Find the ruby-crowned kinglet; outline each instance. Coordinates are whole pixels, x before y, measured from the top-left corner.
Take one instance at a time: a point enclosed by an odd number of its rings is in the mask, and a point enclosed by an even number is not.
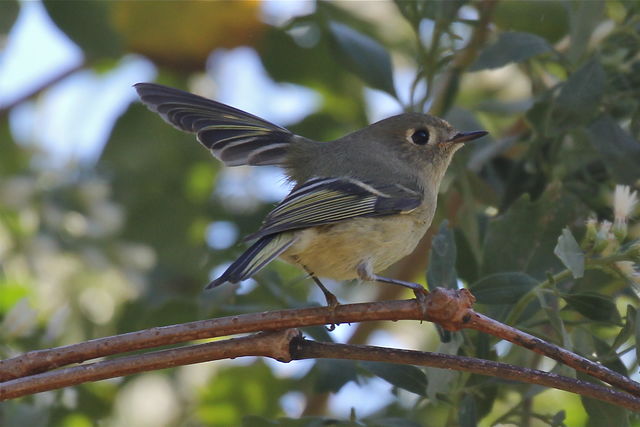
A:
[[[235,108],[179,90],[155,84],[139,83],[135,87],[143,103],[169,123],[183,131],[195,133],[199,141],[227,166],[252,165],[279,165],[296,185],[288,196],[268,214],[261,228],[246,239],[257,240],[219,277],[209,284],[207,288],[248,279],[278,256],[305,269],[322,289],[331,305],[337,301],[320,283],[317,276],[340,280],[355,279],[386,282],[410,287],[415,291],[424,291],[420,285],[376,275],[412,251],[431,224],[435,212],[439,185],[454,153],[466,142],[487,135],[485,131],[459,132],[442,119],[422,113],[404,113],[378,122],[333,141],[319,142],[294,134],[283,128]]]

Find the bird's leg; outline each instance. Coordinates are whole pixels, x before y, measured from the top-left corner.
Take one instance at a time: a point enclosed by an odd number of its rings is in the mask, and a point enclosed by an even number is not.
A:
[[[304,269],[320,289],[323,293],[329,309],[331,313],[331,319],[333,320],[334,313],[336,307],[340,304],[336,296],[328,290],[316,276],[305,266],[303,266]],[[330,331],[332,331],[336,328],[336,323],[332,321],[330,325],[326,328]]]
[[[412,289],[417,299],[422,305],[426,300],[426,296],[428,292],[423,286],[417,283],[384,277],[373,273],[370,264],[366,262],[361,262],[357,268],[357,273],[359,278],[364,281],[373,281],[397,285]]]
[[[311,273],[310,272],[310,276],[314,282],[318,285],[322,291],[326,300],[328,307],[334,309],[340,304],[335,295],[328,290],[316,276]]]

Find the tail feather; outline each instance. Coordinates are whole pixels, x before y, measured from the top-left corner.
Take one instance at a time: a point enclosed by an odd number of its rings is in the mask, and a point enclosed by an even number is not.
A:
[[[196,134],[198,141],[211,150],[212,154],[228,166],[249,165],[284,165],[288,145],[296,135],[283,128],[253,115],[221,103],[180,90],[152,83],[139,83],[134,86],[141,100],[150,110],[159,114],[166,122],[183,131]]]
[[[236,283],[251,277],[261,269],[291,246],[296,240],[295,236],[291,233],[280,233],[263,237],[257,241],[235,261],[231,265],[221,276],[209,283],[205,289],[216,287],[227,282]]]

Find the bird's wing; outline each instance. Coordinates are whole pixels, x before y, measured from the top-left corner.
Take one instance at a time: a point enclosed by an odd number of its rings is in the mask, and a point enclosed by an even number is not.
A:
[[[134,86],[142,101],[148,108],[157,113],[168,123],[181,130],[197,134],[197,140],[210,150],[214,156],[222,161],[228,166],[283,164],[287,146],[294,134],[285,129],[251,114],[218,102],[180,90],[152,83],[139,83]]]
[[[340,222],[357,217],[366,217],[383,216],[410,212],[419,206],[422,200],[422,194],[416,189],[397,184],[381,184],[349,178],[315,178],[296,188],[273,210],[269,213],[259,231],[247,237],[249,240],[284,231]]]

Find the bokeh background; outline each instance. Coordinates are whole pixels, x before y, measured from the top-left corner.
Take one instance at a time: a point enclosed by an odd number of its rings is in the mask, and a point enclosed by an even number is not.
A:
[[[638,1],[298,1],[140,2],[0,1],[0,359],[26,352],[145,328],[233,314],[323,304],[322,293],[297,269],[277,261],[251,280],[203,293],[202,287],[225,268],[245,247],[240,238],[258,228],[262,217],[287,193],[289,186],[278,168],[222,168],[193,137],[176,131],[137,103],[132,84],[151,80],[201,94],[252,113],[313,139],[330,140],[400,111],[428,111],[446,118],[461,129],[488,129],[492,135],[459,152],[443,184],[435,223],[415,253],[392,268],[389,275],[434,286],[470,286],[479,298],[479,310],[597,360],[637,380],[636,340],[639,275],[633,248],[639,233],[632,206],[624,217],[624,236],[605,222],[620,218],[612,196],[616,183],[638,188],[640,181],[640,7]],[[0,403],[1,426],[156,426],[369,425],[374,426],[521,425],[628,425],[638,421],[619,409],[563,392],[439,370],[322,360],[284,364],[256,358],[243,358],[103,381]],[[318,339],[464,354],[576,375],[553,362],[477,333],[455,333],[451,342],[442,344],[432,325],[402,322],[340,326],[330,333],[319,327],[304,332]],[[410,293],[388,285],[326,282],[343,303],[411,297]]]

